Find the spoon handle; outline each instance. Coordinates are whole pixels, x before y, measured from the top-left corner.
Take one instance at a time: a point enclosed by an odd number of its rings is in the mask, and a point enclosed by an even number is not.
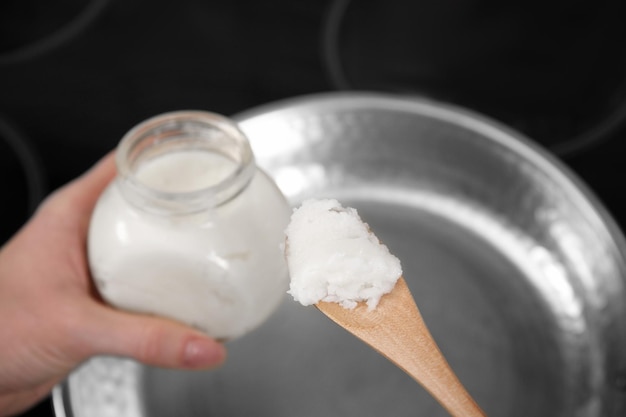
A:
[[[403,306],[403,309],[396,309],[394,313],[397,317],[404,317],[405,324],[396,328],[392,326],[386,326],[388,339],[383,342],[383,346],[373,347],[402,369],[425,388],[453,417],[482,417],[486,416],[464,387],[441,352],[424,321],[403,278],[401,278],[395,286],[401,286],[393,290],[394,295],[404,298],[389,305]],[[399,323],[395,319],[392,323]],[[387,324],[392,321],[386,320]]]
[[[424,321],[404,280],[401,276],[392,292],[382,297],[378,306],[371,311],[362,303],[353,310],[347,310],[335,303],[320,302],[315,306],[331,319],[365,342],[404,371],[420,384],[454,417],[486,417],[486,415],[469,394],[451,368],[433,338]]]

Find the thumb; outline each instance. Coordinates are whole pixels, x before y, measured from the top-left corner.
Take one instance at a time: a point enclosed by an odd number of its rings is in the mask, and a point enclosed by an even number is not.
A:
[[[96,303],[92,308],[87,343],[92,354],[116,355],[133,358],[148,365],[171,368],[195,369],[210,368],[218,366],[225,360],[226,354],[225,348],[222,344],[202,333],[177,322],[161,318],[129,313],[113,309]]]
[[[39,209],[44,208],[55,213],[66,222],[78,223],[80,236],[85,236],[87,233],[90,216],[101,194],[108,184],[112,181],[116,174],[115,155],[113,151],[111,151],[90,169],[84,174],[58,189],[50,195],[46,199]]]

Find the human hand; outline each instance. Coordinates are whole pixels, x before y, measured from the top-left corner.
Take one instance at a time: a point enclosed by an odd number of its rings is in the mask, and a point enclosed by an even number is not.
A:
[[[131,357],[150,365],[190,369],[207,368],[219,365],[225,359],[225,349],[221,344],[201,333],[176,322],[154,317],[133,314],[116,310],[104,304],[98,296],[90,278],[86,253],[86,240],[91,213],[101,192],[115,175],[114,157],[111,153],[85,174],[55,192],[46,199],[32,218],[0,251],[0,417],[24,411],[42,398],[75,367],[91,356],[103,354]]]

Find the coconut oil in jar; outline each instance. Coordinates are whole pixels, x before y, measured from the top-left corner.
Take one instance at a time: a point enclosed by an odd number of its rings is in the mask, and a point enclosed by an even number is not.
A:
[[[218,339],[236,338],[257,327],[270,316],[282,299],[288,286],[288,275],[282,245],[291,210],[284,197],[271,179],[255,165],[253,154],[247,139],[232,121],[216,114],[204,112],[175,112],[157,116],[138,125],[123,138],[117,149],[118,176],[101,195],[92,216],[88,240],[88,254],[92,277],[103,299],[117,308],[171,318],[195,327]]]

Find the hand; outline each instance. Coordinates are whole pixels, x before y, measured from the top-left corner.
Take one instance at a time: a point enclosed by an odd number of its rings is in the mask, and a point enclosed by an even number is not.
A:
[[[0,415],[8,415],[24,411],[41,399],[74,368],[92,355],[107,354],[131,357],[150,365],[192,369],[218,366],[225,359],[225,349],[221,344],[201,333],[178,323],[164,319],[127,313],[113,309],[103,303],[97,295],[91,282],[86,255],[86,239],[90,217],[99,195],[116,173],[112,154],[106,157],[87,173],[49,196],[32,218],[0,251]]]

